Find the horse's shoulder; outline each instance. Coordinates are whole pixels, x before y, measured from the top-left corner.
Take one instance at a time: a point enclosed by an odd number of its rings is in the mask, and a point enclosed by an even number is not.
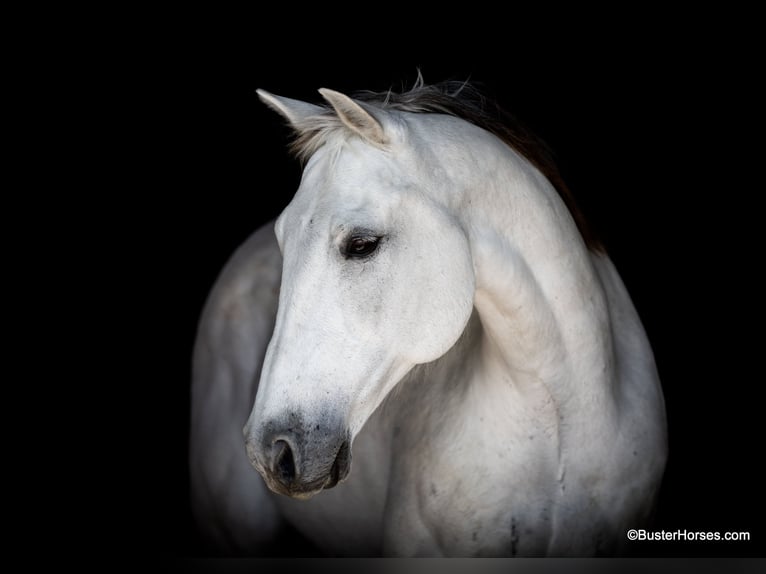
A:
[[[219,274],[207,300],[199,326],[194,350],[190,457],[192,501],[202,531],[223,548],[251,550],[253,545],[269,543],[279,521],[278,515],[263,482],[251,466],[245,454],[241,429],[256,393],[257,377],[275,320],[281,268],[281,258],[271,222],[253,233],[232,255]]]
[[[253,233],[232,255],[225,265],[217,278],[206,303],[201,323],[201,329],[212,323],[229,322],[233,320],[239,322],[252,318],[252,314],[265,310],[271,311],[278,293],[281,276],[281,257],[273,230],[273,221]]]
[[[221,271],[204,306],[196,338],[194,356],[194,378],[198,385],[208,386],[213,384],[213,373],[219,373],[223,362],[238,370],[252,371],[256,355],[255,349],[265,350],[275,320],[281,274],[281,258],[271,222],[255,232],[235,251]]]

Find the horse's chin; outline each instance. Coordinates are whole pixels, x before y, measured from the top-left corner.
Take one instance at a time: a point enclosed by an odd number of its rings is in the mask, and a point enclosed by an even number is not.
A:
[[[345,480],[346,476],[340,477],[335,470],[322,481],[318,481],[322,486],[316,486],[316,483],[304,486],[297,485],[288,487],[277,481],[266,479],[266,483],[268,487],[272,492],[298,500],[307,500],[312,498],[324,490],[329,490]]]
[[[304,500],[302,501],[308,500],[312,498],[322,490],[318,491],[301,493],[294,492],[286,495],[291,498],[297,500]]]

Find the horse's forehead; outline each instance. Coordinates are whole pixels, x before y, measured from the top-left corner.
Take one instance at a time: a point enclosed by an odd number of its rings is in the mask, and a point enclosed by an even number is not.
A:
[[[334,184],[338,191],[342,191],[352,185],[359,187],[359,183],[363,181],[369,184],[387,184],[392,179],[401,176],[402,169],[400,153],[395,153],[377,148],[362,142],[357,138],[352,138],[334,154],[320,158],[324,171],[326,180]]]
[[[296,199],[296,212],[314,211],[329,214],[337,210],[357,210],[359,206],[373,204],[382,206],[397,201],[396,196],[411,186],[407,172],[395,159],[384,152],[360,145],[351,146],[337,153],[334,157],[329,154],[323,154],[314,162],[307,165]]]

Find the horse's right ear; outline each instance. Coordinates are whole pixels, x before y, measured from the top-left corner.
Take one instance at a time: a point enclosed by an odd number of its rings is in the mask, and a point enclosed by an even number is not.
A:
[[[285,118],[291,125],[295,129],[300,131],[303,120],[311,116],[316,116],[321,114],[324,110],[322,107],[305,102],[272,94],[262,89],[255,90],[260,99],[271,108]]]

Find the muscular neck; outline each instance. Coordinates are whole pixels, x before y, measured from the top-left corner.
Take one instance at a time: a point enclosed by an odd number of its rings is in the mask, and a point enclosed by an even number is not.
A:
[[[609,313],[604,292],[594,269],[591,256],[562,200],[547,180],[513,151],[505,147],[502,158],[488,152],[486,157],[493,157],[481,172],[492,176],[474,189],[467,184],[462,199],[462,223],[472,246],[476,280],[475,304],[485,333],[485,351],[503,362],[519,390],[547,400],[555,409],[562,450],[571,439],[578,447],[597,443],[587,433],[608,432],[615,418],[612,390],[613,370]],[[605,424],[578,424],[594,417]],[[493,141],[487,145],[502,145]]]

